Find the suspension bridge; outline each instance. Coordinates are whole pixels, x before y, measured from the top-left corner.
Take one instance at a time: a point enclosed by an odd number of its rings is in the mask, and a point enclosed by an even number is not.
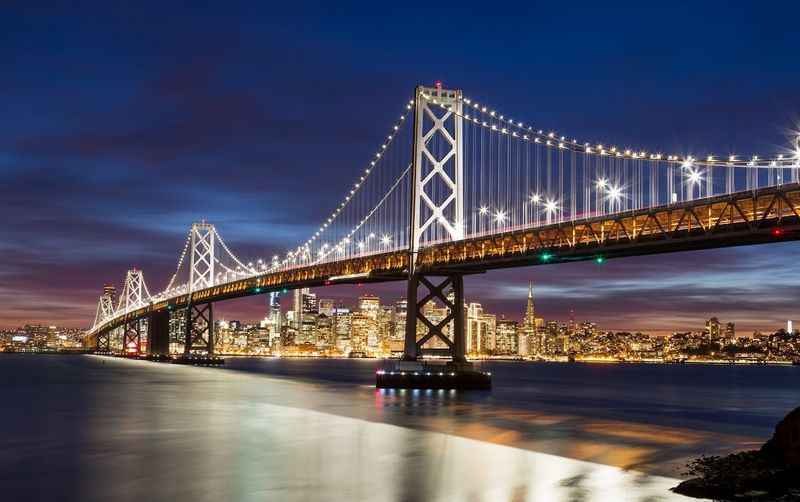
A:
[[[612,258],[800,239],[800,140],[782,152],[764,156],[670,154],[577,139],[529,123],[439,85],[418,87],[374,154],[355,172],[352,186],[314,232],[281,255],[245,260],[237,256],[210,222],[193,223],[178,258],[176,270],[164,289],[150,294],[142,270],[130,269],[116,305],[109,293],[101,296],[88,337],[99,352],[128,351],[167,354],[169,323],[180,318],[183,355],[214,354],[213,303],[223,300],[298,288],[347,283],[408,281],[404,361],[416,361],[436,341],[457,365],[465,363],[463,276],[492,269]],[[425,317],[423,307],[432,300],[445,304],[450,315],[434,322]],[[121,332],[122,346],[111,346],[111,332]]]

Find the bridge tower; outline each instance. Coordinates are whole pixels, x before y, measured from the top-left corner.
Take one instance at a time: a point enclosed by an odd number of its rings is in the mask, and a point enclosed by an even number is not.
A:
[[[214,285],[216,257],[216,246],[217,234],[213,225],[203,221],[199,223],[193,223],[191,231],[190,252],[189,303],[186,309],[184,355],[189,355],[197,353],[213,354],[214,348],[213,308],[210,302],[195,304],[192,297],[194,292]]]
[[[418,270],[417,257],[425,236],[435,231],[453,241],[464,239],[464,208],[462,91],[445,89],[438,84],[434,87],[417,86],[415,96],[413,159],[410,225],[409,274],[407,294],[408,307],[405,332],[404,357],[405,361],[416,361],[421,354],[423,345],[434,337],[447,345],[446,351],[456,364],[466,364],[465,349],[463,275],[446,271]],[[433,300],[439,300],[449,309],[449,315],[435,324],[424,315],[424,305]],[[417,320],[426,326],[427,333],[417,340]],[[420,299],[418,293],[421,284],[429,291]],[[450,324],[452,339],[446,335],[444,330]]]
[[[96,312],[96,315],[93,326],[101,324],[114,315],[115,311],[113,303],[113,294],[110,289],[106,288],[99,299]],[[96,339],[95,347],[98,352],[110,352],[111,348],[110,339],[110,333],[108,330],[97,334]]]
[[[127,272],[125,283],[118,308],[122,312],[129,312],[146,306],[150,300],[150,295],[145,283],[142,271],[134,268]],[[142,352],[147,342],[146,320],[142,319],[138,319],[125,323],[122,327],[122,352],[138,354]]]

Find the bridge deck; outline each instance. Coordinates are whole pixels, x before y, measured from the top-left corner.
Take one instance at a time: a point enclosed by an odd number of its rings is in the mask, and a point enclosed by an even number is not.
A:
[[[779,186],[686,202],[672,205],[595,217],[468,238],[460,241],[435,244],[422,249],[418,257],[418,268],[424,272],[451,271],[478,272],[497,268],[540,265],[594,259],[598,257],[608,258],[724,247],[800,239],[800,184],[788,184]],[[265,293],[286,288],[317,287],[335,283],[382,282],[406,279],[409,252],[402,250],[297,268],[255,276],[168,299],[112,319],[97,328],[94,333],[105,331],[146,316],[153,312],[181,308],[193,304],[213,302]]]

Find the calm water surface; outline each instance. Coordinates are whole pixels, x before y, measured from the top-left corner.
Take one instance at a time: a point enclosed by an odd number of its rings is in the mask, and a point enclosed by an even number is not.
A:
[[[676,484],[680,468],[690,456],[756,447],[769,436],[776,421],[800,403],[800,367],[749,366],[484,363],[482,368],[493,372],[495,387],[491,393],[459,393],[452,391],[377,391],[373,386],[375,360],[228,359],[225,369],[188,367],[88,356],[3,355],[0,359],[0,386],[3,398],[0,419],[0,478],[3,500],[78,500],[269,501],[273,500],[478,501],[547,501],[684,500],[667,490]]]

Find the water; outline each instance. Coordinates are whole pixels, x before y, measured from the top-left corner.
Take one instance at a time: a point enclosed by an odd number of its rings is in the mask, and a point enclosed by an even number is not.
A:
[[[681,365],[622,365],[485,363],[482,368],[493,372],[495,387],[491,393],[459,393],[452,391],[377,391],[373,386],[375,360],[342,360],[228,359],[226,369],[198,368],[87,356],[2,355],[0,362],[3,407],[0,416],[0,481],[4,500],[165,500],[184,501],[255,500],[523,501],[684,500],[667,489],[677,483],[677,470],[693,455],[756,447],[768,437],[778,419],[800,403],[800,367]]]

